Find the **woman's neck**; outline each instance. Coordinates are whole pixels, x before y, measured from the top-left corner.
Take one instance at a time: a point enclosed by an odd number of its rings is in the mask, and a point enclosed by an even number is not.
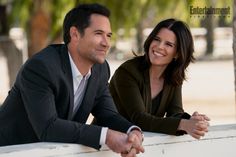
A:
[[[155,80],[159,80],[163,79],[163,75],[164,71],[166,68],[167,67],[159,66],[154,66],[152,65],[149,70],[150,75],[150,79]]]
[[[161,67],[157,66],[155,67],[151,66],[149,70],[150,76],[150,83],[151,95],[152,99],[156,97],[162,90],[164,85],[164,80],[163,75],[165,68],[166,67]]]

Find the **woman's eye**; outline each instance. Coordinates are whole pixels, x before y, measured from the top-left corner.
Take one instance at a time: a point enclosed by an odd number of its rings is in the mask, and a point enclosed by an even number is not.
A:
[[[172,44],[168,44],[167,42],[167,46],[172,47],[174,46]]]
[[[160,41],[160,39],[156,37],[153,39],[156,41]]]

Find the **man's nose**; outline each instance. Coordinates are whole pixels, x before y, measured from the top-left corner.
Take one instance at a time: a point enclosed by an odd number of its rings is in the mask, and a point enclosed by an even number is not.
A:
[[[104,36],[101,43],[104,47],[110,47],[110,38],[105,36]]]

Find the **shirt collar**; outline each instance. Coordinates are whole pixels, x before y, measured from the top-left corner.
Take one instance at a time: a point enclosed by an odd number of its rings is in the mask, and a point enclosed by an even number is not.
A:
[[[75,64],[69,52],[68,51],[70,63],[72,72],[72,75],[73,79],[79,80],[77,79],[81,80],[83,77],[83,76],[78,69]],[[85,76],[86,81],[88,78],[89,80],[89,78],[91,74],[91,68],[89,71]]]

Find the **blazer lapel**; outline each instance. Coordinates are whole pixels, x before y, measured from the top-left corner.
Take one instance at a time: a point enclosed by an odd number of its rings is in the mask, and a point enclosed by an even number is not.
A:
[[[147,68],[148,69],[144,69],[143,73],[144,83],[144,90],[145,90],[144,94],[146,94],[144,97],[144,101],[146,105],[145,107],[147,112],[151,113],[152,102],[151,99],[152,101],[151,97],[151,93],[150,80],[149,73],[149,69]]]
[[[85,94],[80,107],[74,117],[74,121],[75,120],[81,123],[85,123],[86,122],[91,111],[95,100],[96,93],[98,86],[98,73],[95,67],[96,66],[94,66],[91,71],[91,75],[88,81],[86,89]]]
[[[66,83],[69,89],[70,100],[69,105],[69,110],[67,118],[70,120],[72,119],[73,107],[74,103],[74,99],[73,84],[72,73],[69,59],[68,50],[66,46],[63,46],[61,50],[61,56],[60,54],[62,64],[62,68],[64,73],[67,80]]]

